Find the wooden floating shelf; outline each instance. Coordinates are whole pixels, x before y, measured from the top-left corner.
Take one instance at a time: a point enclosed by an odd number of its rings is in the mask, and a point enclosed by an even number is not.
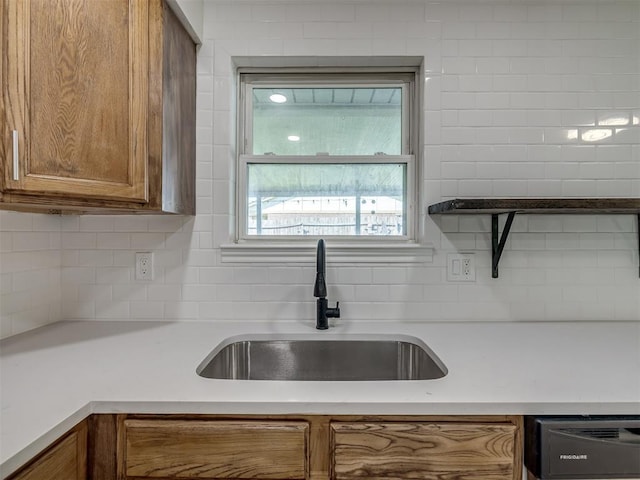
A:
[[[434,204],[429,207],[429,214],[499,214],[512,212],[530,214],[640,214],[640,198],[545,198],[541,199],[535,198],[501,198],[499,199],[454,199]]]
[[[440,202],[429,206],[428,210],[429,214],[492,214],[492,278],[498,278],[498,266],[515,214],[632,214],[638,217],[638,249],[640,257],[640,198],[489,198],[485,199],[456,199]],[[498,219],[500,214],[508,214],[502,234],[499,237],[498,226]]]

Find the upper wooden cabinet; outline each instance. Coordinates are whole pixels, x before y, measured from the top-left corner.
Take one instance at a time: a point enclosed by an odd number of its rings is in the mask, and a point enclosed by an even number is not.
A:
[[[163,0],[5,0],[2,7],[3,93],[1,204],[3,208],[46,210],[195,213],[195,43]]]

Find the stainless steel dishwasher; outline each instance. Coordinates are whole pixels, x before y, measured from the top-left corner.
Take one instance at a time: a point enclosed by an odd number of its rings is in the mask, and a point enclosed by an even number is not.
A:
[[[549,480],[572,479],[589,480],[612,479],[640,479],[640,415],[618,415],[614,416],[525,416],[525,463],[529,480]]]

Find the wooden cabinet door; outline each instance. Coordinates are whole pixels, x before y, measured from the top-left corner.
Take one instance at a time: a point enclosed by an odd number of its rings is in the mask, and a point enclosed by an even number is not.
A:
[[[5,16],[3,42],[3,98],[6,116],[2,142],[5,160],[3,176],[3,190],[18,193],[37,193],[84,198],[119,199],[138,202],[147,201],[147,158],[149,27],[149,1],[126,0],[5,0],[3,6]]]
[[[308,459],[309,429],[307,421],[232,421],[154,420],[124,420],[123,453],[119,453],[119,478],[206,479],[287,479],[300,480],[308,478]]]
[[[487,423],[381,423],[337,422],[331,424],[332,466],[332,478],[341,480],[356,479],[494,480],[513,480],[520,477],[521,471],[515,472],[515,462],[517,428],[514,424]]]
[[[10,480],[86,480],[87,438],[87,428],[86,423],[82,423],[71,432],[16,475],[11,477]]]

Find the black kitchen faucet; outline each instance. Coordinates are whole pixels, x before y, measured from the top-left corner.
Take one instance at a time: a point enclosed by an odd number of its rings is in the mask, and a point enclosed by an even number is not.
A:
[[[328,307],[327,294],[327,289],[325,279],[326,270],[325,267],[325,244],[323,239],[319,239],[317,246],[317,270],[314,288],[314,297],[317,297],[317,307],[316,328],[322,330],[329,329],[328,318],[340,318],[339,302],[337,302],[335,308]]]

